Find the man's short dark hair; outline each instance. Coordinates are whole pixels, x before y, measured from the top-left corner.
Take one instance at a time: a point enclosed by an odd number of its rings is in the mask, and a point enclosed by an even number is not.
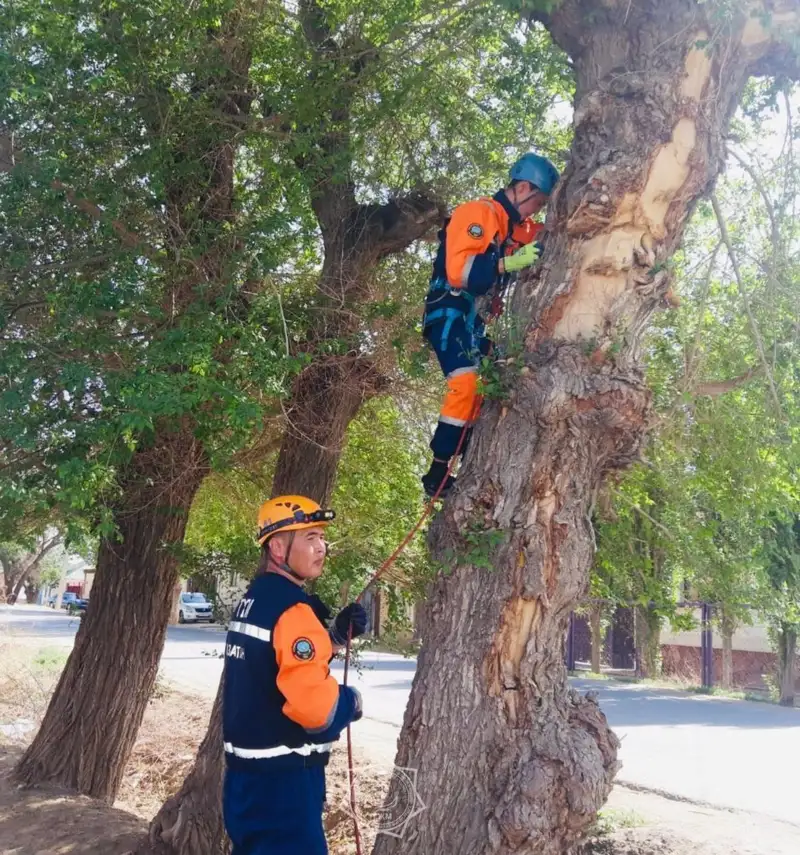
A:
[[[260,576],[266,574],[269,566],[269,539],[262,545],[261,549],[259,563],[256,570],[255,575]]]
[[[508,187],[511,188],[515,188],[522,183],[527,183],[532,187],[534,191],[538,192],[542,192],[538,186],[531,182],[526,179],[512,179]]]

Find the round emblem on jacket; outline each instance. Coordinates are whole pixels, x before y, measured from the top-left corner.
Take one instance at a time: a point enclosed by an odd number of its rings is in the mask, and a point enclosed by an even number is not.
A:
[[[315,649],[310,639],[303,637],[296,639],[292,647],[292,651],[295,658],[302,661],[307,661],[312,659],[315,654]]]
[[[473,238],[478,239],[482,237],[484,232],[481,225],[477,223],[474,223],[469,226],[467,230],[469,235]]]

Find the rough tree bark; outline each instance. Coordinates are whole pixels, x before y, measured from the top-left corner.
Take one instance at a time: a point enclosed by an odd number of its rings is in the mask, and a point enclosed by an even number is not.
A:
[[[157,675],[178,563],[174,547],[182,541],[190,505],[207,468],[202,446],[189,434],[173,431],[160,436],[151,448],[138,451],[122,480],[122,499],[113,511],[120,539],[101,539],[90,606],[80,626],[74,646],[37,735],[16,768],[16,778],[26,785],[52,781],[109,802],[114,799]]]
[[[192,769],[180,789],[164,803],[151,823],[148,840],[143,841],[137,853],[141,855],[155,851],[161,853],[180,852],[186,855],[211,855],[230,851],[230,844],[225,831],[222,814],[222,778],[223,762],[221,716],[222,688],[221,682],[212,709],[208,730],[198,750]]]
[[[549,238],[542,267],[519,286],[513,308],[527,323],[524,350],[504,372],[510,388],[507,400],[486,402],[455,494],[431,526],[430,545],[434,557],[450,566],[432,585],[418,665],[400,739],[397,765],[417,769],[416,786],[427,809],[412,819],[402,839],[379,835],[375,855],[454,855],[458,853],[564,855],[572,850],[608,796],[616,770],[618,744],[595,700],[568,689],[562,649],[569,615],[586,588],[594,547],[590,518],[593,500],[605,474],[628,465],[640,454],[651,400],[643,379],[643,334],[654,311],[669,295],[668,262],[697,199],[706,193],[723,163],[723,137],[748,75],[783,56],[758,19],[743,15],[720,26],[707,18],[714,5],[685,0],[564,0],[545,21],[556,41],[572,56],[576,77],[575,133],[570,161],[548,212]],[[493,570],[480,569],[469,557],[484,530]],[[403,782],[396,776],[387,801],[397,809],[405,800]]]
[[[366,400],[388,390],[389,380],[376,360],[365,352],[359,335],[364,324],[356,308],[368,301],[375,270],[382,258],[401,251],[431,230],[444,215],[439,204],[416,192],[381,205],[357,204],[354,184],[336,182],[332,176],[312,195],[312,203],[322,233],[325,255],[318,285],[320,319],[304,347],[315,354],[335,346],[337,355],[318,356],[297,379],[286,413],[286,423],[273,482],[273,494],[299,493],[323,502],[332,492],[347,428]]]

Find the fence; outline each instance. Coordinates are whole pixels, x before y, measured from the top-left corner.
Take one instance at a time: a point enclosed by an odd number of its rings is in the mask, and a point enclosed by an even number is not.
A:
[[[639,671],[634,626],[634,607],[607,600],[594,599],[585,601],[585,605],[603,605],[616,607],[614,616],[607,629],[604,647],[606,651],[606,665],[616,670],[628,670]],[[700,643],[701,683],[703,688],[711,689],[714,683],[712,618],[714,605],[703,601],[682,601],[675,604],[675,608],[701,609],[700,626]],[[571,612],[565,644],[565,661],[568,669],[574,672],[578,661],[589,661],[591,657],[591,637],[581,636],[581,625],[577,619],[576,612]],[[589,655],[581,655],[586,649],[587,640],[589,645]],[[649,603],[649,607],[654,607],[655,603]]]

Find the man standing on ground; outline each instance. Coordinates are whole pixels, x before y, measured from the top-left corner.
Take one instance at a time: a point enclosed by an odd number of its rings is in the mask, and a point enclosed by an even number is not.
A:
[[[367,614],[357,602],[345,607],[327,628],[329,612],[321,600],[304,592],[303,583],[320,577],[328,550],[323,533],[335,514],[303,496],[282,496],[264,503],[259,512],[259,541],[263,553],[257,574],[235,611],[228,628],[223,691],[223,734],[226,765],[222,810],[235,855],[324,855],[328,852],[322,822],[325,793],[325,770],[332,744],[348,724],[362,717],[361,695],[353,688],[339,685],[328,669],[334,651],[366,630]]]

